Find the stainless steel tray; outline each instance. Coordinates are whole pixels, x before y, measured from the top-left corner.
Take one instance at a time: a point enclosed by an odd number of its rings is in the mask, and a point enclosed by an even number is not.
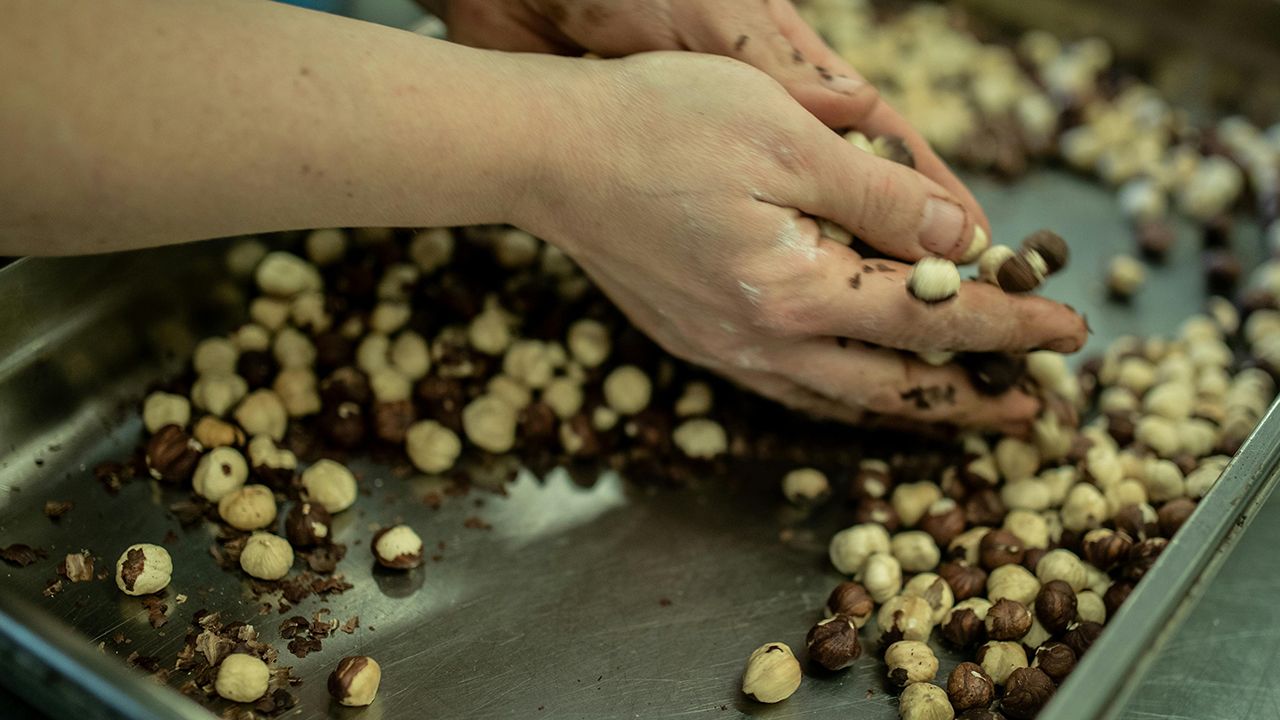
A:
[[[238,292],[220,268],[220,245],[212,244],[97,258],[24,260],[0,271],[0,545],[21,541],[48,549],[50,558],[23,570],[0,565],[0,665],[26,668],[12,688],[68,715],[140,718],[202,716],[196,706],[103,658],[137,652],[171,661],[193,612],[204,607],[253,624],[305,681],[294,717],[348,717],[356,712],[330,706],[322,682],[337,658],[360,651],[378,657],[385,671],[380,699],[360,717],[661,717],[697,713],[787,717],[896,717],[896,703],[874,658],[834,678],[808,678],[793,699],[767,708],[742,699],[737,682],[746,655],[759,643],[780,639],[798,649],[837,577],[825,562],[826,538],[848,519],[834,505],[808,517],[782,504],[776,486],[784,467],[753,468],[737,477],[704,477],[682,491],[636,488],[609,474],[585,485],[558,471],[541,480],[523,472],[502,496],[476,491],[433,510],[421,501],[428,481],[393,477],[386,467],[359,464],[371,494],[338,520],[337,538],[354,546],[341,566],[355,588],[325,604],[312,598],[295,609],[304,616],[325,605],[340,619],[359,614],[360,629],[324,641],[324,650],[299,661],[282,650],[278,613],[262,614],[239,576],[217,570],[207,556],[208,529],[183,530],[163,512],[165,499],[140,481],[111,498],[89,472],[97,461],[127,457],[141,430],[134,405],[147,384],[175,368],[183,351],[182,327],[198,335],[230,326]],[[1063,689],[1044,718],[1092,718],[1114,713],[1163,636],[1176,626],[1186,599],[1202,588],[1276,482],[1280,440],[1273,411]],[[1180,227],[1181,245],[1131,307],[1103,303],[1102,270],[1109,256],[1130,246],[1110,192],[1064,174],[1042,171],[1011,187],[973,180],[1001,238],[1015,238],[1044,225],[1062,230],[1073,243],[1074,264],[1044,291],[1087,312],[1094,331],[1092,350],[1125,332],[1168,333],[1199,306],[1198,241],[1190,227]],[[151,629],[138,600],[121,596],[109,580],[72,584],[50,599],[40,595],[63,554],[88,547],[107,568],[125,545],[142,540],[159,541],[169,529],[179,533],[171,592],[190,595],[160,631]],[[353,544],[374,525],[398,519],[413,523],[442,557],[404,579],[373,573],[365,546]],[[40,513],[45,499],[74,500],[77,506],[55,525]],[[1253,228],[1241,225],[1241,258],[1251,265]],[[944,673],[959,658],[941,649]],[[126,646],[112,641],[118,631],[131,640]],[[479,517],[490,529],[465,527]],[[62,681],[89,694],[66,693]]]

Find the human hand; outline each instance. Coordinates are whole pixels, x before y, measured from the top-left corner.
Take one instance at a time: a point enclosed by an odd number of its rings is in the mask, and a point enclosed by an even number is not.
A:
[[[958,366],[933,367],[897,350],[1016,351],[1043,348],[1066,352],[1078,349],[1087,335],[1083,319],[1064,306],[1039,297],[1007,295],[992,285],[967,281],[954,299],[932,306],[915,299],[904,287],[909,266],[896,260],[864,259],[854,249],[822,237],[813,217],[828,218],[852,230],[877,252],[909,262],[928,255],[961,258],[973,238],[973,223],[947,190],[919,173],[855,148],[800,107],[776,81],[746,65],[729,59],[688,53],[651,53],[616,61],[573,63],[572,77],[552,83],[564,95],[546,103],[556,130],[535,159],[543,174],[513,210],[512,221],[567,251],[637,325],[671,353],[714,370],[785,404],[854,423],[885,415],[897,422],[940,422],[1014,430],[1025,429],[1039,402],[1016,390],[995,398],[979,396]]]
[[[858,129],[870,137],[893,135],[903,138],[913,152],[916,168],[942,186],[964,205],[972,219],[991,232],[984,212],[964,185],[902,116],[880,99],[879,94],[800,17],[789,0],[680,0],[444,0],[432,3],[445,20],[452,40],[473,46],[512,51],[576,54],[590,52],[603,57],[620,57],[644,51],[684,50],[732,57],[752,65],[776,79],[799,103],[831,129]]]

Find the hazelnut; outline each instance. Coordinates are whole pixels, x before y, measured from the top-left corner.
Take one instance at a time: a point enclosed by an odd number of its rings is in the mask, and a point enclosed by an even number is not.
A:
[[[822,503],[831,493],[830,483],[825,474],[815,468],[798,468],[787,473],[782,480],[782,491],[787,500],[796,505],[804,507]]]
[[[958,603],[944,618],[940,628],[940,633],[945,640],[956,647],[966,648],[986,640],[985,617],[992,604],[983,598],[972,598]]]
[[[998,492],[990,488],[984,488],[969,494],[964,503],[966,521],[972,525],[988,526],[1001,523],[1007,512]]]
[[[1035,445],[1012,437],[1004,437],[996,446],[994,453],[995,460],[1001,476],[1007,481],[1016,481],[1034,477],[1040,465],[1041,461],[1039,450]]]
[[[945,546],[965,530],[965,513],[952,498],[943,498],[932,503],[918,523],[919,529],[929,534],[939,546]]]
[[[1028,548],[1023,557],[1021,565],[1034,574],[1039,563],[1048,552],[1045,548]]]
[[[290,417],[304,417],[320,412],[321,402],[314,373],[308,368],[295,367],[282,370],[277,376],[272,385]]]
[[[1002,353],[963,353],[958,358],[958,362],[965,370],[971,382],[978,391],[985,395],[1000,395],[1013,387],[1024,374],[1025,366],[1018,357]]]
[[[724,429],[718,422],[705,418],[697,418],[685,421],[675,428],[671,438],[677,447],[688,457],[707,460],[723,454],[728,450],[728,439]]]
[[[277,442],[283,440],[288,421],[288,415],[281,399],[274,391],[267,389],[258,389],[246,396],[240,403],[234,413],[234,418],[249,435],[267,435]]]
[[[1044,644],[1037,648],[1032,666],[1041,670],[1051,679],[1056,682],[1061,682],[1074,669],[1076,662],[1075,652],[1068,646],[1060,642],[1052,641]]]
[[[274,496],[270,488],[263,485],[246,485],[223,496],[218,503],[218,512],[223,521],[234,528],[246,531],[265,528],[274,522],[277,512]]]
[[[916,298],[927,303],[936,303],[949,300],[958,294],[961,284],[960,275],[954,263],[943,258],[933,257],[925,257],[915,263],[908,274],[906,285],[909,292]]]
[[[1040,584],[1034,575],[1024,568],[1018,565],[1003,565],[991,571],[988,578],[988,599],[994,602],[1002,598],[1007,597],[1025,605],[1032,605],[1040,589]]]
[[[1142,541],[1134,545],[1130,552],[1128,561],[1121,570],[1125,578],[1135,581],[1141,580],[1155,563],[1167,545],[1168,540],[1164,538],[1154,537]]]
[[[193,488],[197,494],[211,501],[216,502],[229,493],[243,486],[247,480],[248,470],[244,457],[236,450],[229,447],[219,447],[211,450],[201,458],[195,469],[193,477]]]
[[[454,248],[454,240],[450,230],[446,228],[428,228],[415,233],[408,247],[407,253],[410,260],[424,273],[430,273],[448,264],[451,260]]]
[[[806,638],[806,646],[809,658],[814,662],[831,672],[851,667],[862,652],[858,637],[858,627],[852,618],[838,614],[819,622],[810,630]]]
[[[1082,621],[1071,625],[1061,641],[1071,648],[1079,659],[1085,653],[1101,633],[1103,628],[1099,623],[1087,621]]]
[[[540,399],[551,408],[559,419],[568,419],[579,413],[582,407],[584,400],[582,385],[576,380],[566,377],[558,377],[551,380],[543,390]]]
[[[292,508],[286,517],[284,525],[286,535],[291,545],[302,548],[306,548],[327,543],[331,537],[331,526],[332,518],[328,511],[318,503],[299,501]]]
[[[1103,520],[1110,515],[1106,499],[1095,486],[1082,482],[1074,485],[1068,493],[1061,510],[1062,524],[1065,529],[1077,532],[1083,532],[1100,526]]]
[[[1043,282],[1047,269],[1047,265],[1043,259],[1036,251],[1024,250],[1020,253],[1011,255],[1001,262],[995,272],[996,284],[1004,291],[1008,293],[1022,293],[1029,292],[1035,289]]]
[[[490,379],[486,387],[487,393],[501,399],[516,410],[521,410],[532,402],[533,393],[518,380],[504,374],[499,374]]]
[[[885,652],[884,660],[888,668],[889,681],[900,688],[917,683],[928,683],[935,677],[939,666],[938,660],[926,642],[911,640],[903,640],[891,644]]]
[[[850,493],[850,498],[854,500],[873,499],[882,499],[886,497],[892,487],[888,463],[877,459],[865,459],[859,462],[858,469],[851,482]]]
[[[240,557],[240,566],[249,575],[258,579],[271,581],[281,579],[287,575],[294,561],[293,549],[285,539],[267,532],[258,531],[252,534],[244,544]]]
[[[531,403],[519,411],[518,418],[518,434],[526,443],[533,444],[547,443],[556,436],[557,422],[556,412],[545,402],[539,401]]]
[[[973,708],[984,708],[989,706],[995,697],[995,686],[993,681],[978,664],[970,662],[960,662],[953,670],[948,678],[947,689],[951,704],[955,710],[961,711]]]
[[[276,335],[273,342],[272,352],[281,369],[296,368],[309,368],[314,366],[316,358],[316,349],[308,336],[295,328],[291,327],[284,327]]]
[[[1196,502],[1189,498],[1177,498],[1165,503],[1157,512],[1160,533],[1167,537],[1172,537],[1190,517],[1196,508]]]
[[[490,355],[501,355],[507,350],[512,341],[512,336],[507,313],[497,306],[490,306],[473,318],[467,329],[469,344],[478,351]]]
[[[962,560],[970,565],[977,565],[980,560],[979,549],[981,540],[992,528],[979,526],[970,528],[954,538],[947,546],[947,557]]]
[[[852,519],[858,524],[878,524],[890,532],[895,532],[899,529],[901,522],[889,501],[877,498],[869,498],[859,502],[854,509]]]
[[[466,405],[462,415],[464,432],[471,442],[482,449],[492,453],[505,453],[513,448],[518,418],[516,409],[495,395],[481,395]]]
[[[357,496],[357,485],[355,477],[347,467],[331,459],[321,459],[302,472],[301,481],[305,499],[318,504],[331,514],[341,512],[354,504]]]
[[[182,482],[191,476],[200,459],[203,448],[202,444],[183,430],[179,425],[164,425],[148,440],[144,456],[149,473],[153,478],[170,482]]]
[[[416,468],[427,473],[437,474],[445,471],[453,466],[461,452],[461,441],[453,431],[433,420],[418,421],[409,426],[405,433],[406,452]]]
[[[1077,593],[1077,619],[1084,621],[1095,622],[1099,624],[1105,624],[1107,617],[1105,602],[1099,594],[1091,590],[1085,590]]]
[[[143,423],[148,433],[155,433],[165,426],[170,425],[185,427],[190,420],[191,412],[190,403],[186,397],[179,395],[157,391],[147,395],[143,405]]]
[[[346,252],[347,243],[346,236],[340,228],[315,229],[309,233],[305,240],[305,246],[308,259],[317,266],[324,266],[336,263],[342,259]]]
[[[890,549],[890,538],[888,533],[882,526],[871,524],[860,524],[845,529],[836,533],[829,542],[829,557],[836,570],[845,575],[853,575],[862,571],[867,560],[875,553],[888,553]]]
[[[877,626],[888,638],[927,641],[933,625],[932,618],[932,608],[924,598],[902,594],[888,599],[880,608],[877,614]]]
[[[954,714],[946,693],[941,687],[927,683],[922,682],[910,685],[902,693],[899,698],[899,715],[902,720],[952,720]]]
[[[521,339],[513,343],[504,356],[503,361],[503,373],[520,381],[528,388],[537,389],[544,387],[552,378],[559,361],[563,359],[563,348],[539,340]],[[644,399],[646,405],[648,400],[647,394]]]
[[[307,290],[322,290],[323,282],[316,267],[296,255],[281,251],[274,251],[268,253],[258,264],[254,272],[255,280],[262,291],[269,295],[286,298]]]
[[[342,659],[328,678],[327,687],[330,696],[341,705],[351,707],[362,707],[370,705],[375,698],[380,685],[381,671],[379,664],[372,658],[367,656],[349,656]]]
[[[409,526],[401,524],[378,531],[370,543],[376,560],[383,567],[400,570],[418,567],[422,563],[423,553],[423,542],[417,533]]]
[[[1107,270],[1107,287],[1112,297],[1118,300],[1128,300],[1138,291],[1145,281],[1145,269],[1139,261],[1129,256],[1119,255],[1112,258]]]
[[[250,464],[255,475],[271,488],[286,489],[292,486],[297,463],[296,457],[292,451],[278,447],[268,436],[256,436],[249,441],[247,449]]]
[[[1083,536],[1083,550],[1085,559],[1091,564],[1103,570],[1109,570],[1121,562],[1126,560],[1133,543],[1132,539],[1125,533],[1102,528],[1098,528],[1090,531]]]
[[[1052,539],[1048,522],[1044,514],[1025,510],[1014,509],[1009,512],[1004,519],[1002,529],[1015,535],[1028,550],[1035,548],[1047,548]],[[1056,521],[1056,513],[1051,515]]]
[[[373,423],[374,434],[382,441],[393,444],[404,443],[407,429],[417,420],[417,413],[412,401],[406,398],[394,401],[376,402],[373,407]]]
[[[991,245],[981,252],[978,259],[979,278],[985,282],[998,285],[998,274],[1001,267],[1009,260],[1016,256],[1016,252],[1008,246],[996,245]]]
[[[218,666],[214,689],[220,697],[235,702],[246,703],[253,702],[265,695],[268,689],[271,674],[267,665],[260,658],[244,653],[233,653],[226,656]]]
[[[677,417],[688,417],[704,415],[710,412],[713,406],[713,396],[711,388],[707,383],[694,381],[686,384],[681,395],[675,403],[674,410]]]
[[[1079,591],[1085,588],[1087,584],[1087,577],[1083,564],[1077,556],[1069,550],[1060,548],[1048,552],[1036,566],[1036,576],[1041,583],[1045,583],[1055,580],[1065,581],[1073,591]]]
[[[1040,229],[1027,236],[1021,243],[1024,250],[1035,251],[1044,261],[1047,270],[1046,274],[1053,274],[1065,267],[1069,258],[1069,249],[1064,239],[1059,235],[1047,229]]]
[[[1056,688],[1052,680],[1044,672],[1036,668],[1024,667],[1013,670],[1005,684],[1005,690],[1001,703],[1001,708],[1004,713],[1015,720],[1032,720],[1052,697]]]
[[[1133,590],[1134,588],[1134,583],[1126,580],[1120,580],[1110,585],[1106,590],[1103,596],[1103,601],[1107,616],[1112,616],[1117,612]]]
[[[353,449],[359,446],[366,436],[366,421],[364,412],[361,406],[354,402],[344,401],[333,405],[326,406],[319,419],[319,427],[324,436],[339,447]]]
[[[833,589],[828,598],[825,610],[826,616],[837,615],[843,615],[851,619],[858,628],[862,627],[871,616],[875,609],[874,601],[864,587],[857,582],[846,581],[841,583]]]
[[[801,683],[801,668],[789,647],[784,643],[772,642],[758,648],[750,655],[742,680],[743,693],[760,702],[775,703],[786,699],[794,693]]]
[[[1023,648],[1019,643],[1006,641],[992,641],[985,644],[978,650],[977,659],[982,668],[997,685],[1005,685],[1007,680],[1016,669],[1028,667],[1026,654]]]
[[[623,415],[631,415],[639,412],[649,405],[652,389],[651,382],[642,370],[632,365],[625,365],[615,369],[605,378],[603,389],[606,402],[613,410]]]
[[[911,572],[919,572],[930,571],[936,567],[940,559],[940,552],[936,544],[930,536],[922,531],[907,531],[896,534],[892,539],[890,545],[891,553],[898,561],[904,571]]]
[[[876,602],[881,603],[885,602],[898,593],[902,586],[901,566],[893,556],[887,553],[877,552],[867,558],[858,578]]]
[[[1156,511],[1149,505],[1144,503],[1124,506],[1113,515],[1112,520],[1116,530],[1125,534],[1139,541],[1158,534],[1158,517]]]
[[[987,572],[964,561],[953,561],[942,565],[937,572],[950,587],[956,599],[963,600],[980,595],[985,590],[987,578]]]
[[[369,371],[369,385],[376,403],[387,403],[400,402],[411,399],[412,394],[412,381],[405,375],[395,368],[388,366]]]
[[[1025,551],[1022,541],[1014,534],[1006,530],[991,530],[984,535],[979,544],[979,558],[983,567],[990,570],[1007,565],[1015,565],[1021,562]]]
[[[1032,616],[1027,607],[1018,602],[1005,598],[1001,598],[994,603],[986,615],[985,622],[988,637],[994,640],[1019,640],[1030,630],[1032,622]]]
[[[205,415],[198,420],[192,430],[193,437],[205,448],[210,448],[228,446],[239,447],[245,444],[245,433],[238,427],[211,415]]]
[[[1167,222],[1159,220],[1139,223],[1135,229],[1135,238],[1138,249],[1144,258],[1150,261],[1159,263],[1164,261],[1176,242],[1176,236],[1171,225]]]
[[[192,366],[197,374],[223,374],[234,373],[239,350],[231,339],[220,337],[212,337],[201,340],[193,349]]]
[[[938,575],[926,572],[913,577],[904,585],[903,594],[919,597],[925,600],[930,608],[930,623],[936,625],[951,611],[955,601],[955,597],[949,585]]]
[[[398,300],[384,300],[376,305],[370,313],[368,319],[368,325],[371,331],[385,335],[389,335],[401,329],[408,321],[411,315],[411,310],[408,303]]]
[[[898,484],[892,491],[891,502],[896,513],[904,526],[913,527],[918,523],[932,505],[943,497],[942,492],[938,485],[932,482],[922,481],[912,483]]]
[[[162,546],[143,543],[129,546],[119,557],[116,564],[115,576],[117,587],[126,594],[134,596],[146,595],[158,592],[167,587],[170,581],[173,567],[170,555]]]
[[[242,399],[248,391],[247,382],[238,375],[231,373],[209,373],[200,375],[192,386],[191,399],[195,407],[217,416],[222,416]]]
[[[591,368],[597,367],[609,356],[611,349],[611,342],[607,328],[600,322],[590,319],[581,319],[571,324],[568,331],[566,340],[568,348],[574,359],[586,367]]]
[[[1055,635],[1062,633],[1076,619],[1077,609],[1077,595],[1070,585],[1061,580],[1052,580],[1042,586],[1035,600],[1036,617],[1045,629]]]

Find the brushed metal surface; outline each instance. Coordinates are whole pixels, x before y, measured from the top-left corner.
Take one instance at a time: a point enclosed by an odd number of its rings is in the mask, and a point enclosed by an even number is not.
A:
[[[783,467],[750,467],[676,491],[635,488],[608,474],[586,487],[559,472],[539,480],[524,472],[503,496],[473,492],[434,511],[421,501],[431,481],[393,478],[386,468],[357,462],[370,494],[336,522],[337,539],[352,545],[341,567],[356,587],[326,602],[310,598],[294,611],[305,616],[325,606],[340,620],[359,614],[359,630],[324,641],[324,651],[298,661],[281,648],[281,660],[306,679],[294,717],[668,717],[681,715],[791,717],[896,717],[896,700],[885,689],[881,664],[870,658],[836,678],[807,678],[796,696],[778,706],[762,707],[739,696],[738,677],[749,650],[766,641],[785,641],[798,650],[837,576],[826,564],[824,543],[832,530],[848,522],[843,509],[831,505],[810,518],[784,505],[775,489]],[[262,615],[241,577],[217,570],[208,557],[209,528],[181,529],[162,510],[177,495],[137,481],[110,498],[88,472],[99,459],[126,457],[141,432],[132,401],[173,362],[164,349],[182,346],[181,326],[209,332],[230,322],[225,302],[197,312],[192,301],[236,297],[218,268],[216,244],[97,259],[26,261],[0,271],[0,289],[19,311],[0,311],[0,340],[7,353],[27,352],[27,360],[0,365],[0,544],[24,542],[49,549],[51,557],[24,570],[0,565],[0,597],[19,595],[66,622],[109,655],[159,655],[169,664],[192,614],[200,608],[220,609],[226,619],[255,623],[266,640],[277,641],[281,614]],[[1051,281],[1045,293],[1072,303],[1090,316],[1094,350],[1121,333],[1169,333],[1202,302],[1197,240],[1186,225],[1169,266],[1152,270],[1150,284],[1130,306],[1104,303],[1103,270],[1109,256],[1130,246],[1110,192],[1059,172],[1042,172],[1012,187],[977,179],[972,184],[993,219],[998,239],[1010,242],[1043,225],[1064,230],[1076,254],[1071,269]],[[40,594],[61,555],[88,547],[107,567],[130,542],[161,540],[169,529],[179,534],[170,596],[188,594],[160,632],[149,627],[139,600],[120,595],[109,580],[71,585],[51,599]],[[371,526],[399,520],[412,523],[443,558],[404,577],[374,572],[366,545]],[[338,657],[355,653],[373,654],[384,666],[383,689],[376,704],[361,712],[330,706],[322,680]],[[1091,652],[1078,672],[1097,663],[1114,681],[1092,692],[1118,692],[1122,668]],[[39,512],[49,498],[76,500],[77,506],[56,525]],[[1252,227],[1243,225],[1238,242],[1248,265],[1257,255]],[[1151,576],[1192,577],[1202,568],[1161,566]],[[99,310],[119,282],[129,285],[116,304]],[[95,289],[81,298],[66,301],[66,287]],[[945,674],[958,658],[939,647]],[[132,643],[119,648],[111,638],[122,631]],[[465,527],[474,516],[492,529]],[[1123,617],[1107,633],[1123,632]]]

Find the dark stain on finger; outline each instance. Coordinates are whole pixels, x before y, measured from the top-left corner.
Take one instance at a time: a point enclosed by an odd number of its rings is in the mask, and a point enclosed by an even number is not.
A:
[[[922,410],[929,410],[937,404],[951,405],[955,404],[956,389],[952,384],[948,384],[940,386],[933,385],[925,386],[918,386],[900,394],[902,400],[913,404],[915,408]]]
[[[849,281],[850,287],[854,289],[859,289],[861,285],[861,274],[859,273],[850,278]]]
[[[816,69],[821,78],[825,81],[831,81],[833,77],[832,73],[823,66],[815,66]]]
[[[798,49],[793,47],[791,57],[793,62],[798,63],[804,63],[805,59],[802,53]]]
[[[862,268],[862,272],[865,273],[870,274],[875,272],[875,269],[870,265],[863,264]]]
[[[877,271],[884,272],[895,272],[896,268],[892,266],[882,263],[876,263],[875,267]]]
[[[837,345],[842,348],[847,348],[849,344],[849,339],[844,337],[837,337],[836,340]]]
[[[735,42],[733,47],[734,51],[739,52],[744,48],[749,39],[748,35],[743,34],[738,37]]]

